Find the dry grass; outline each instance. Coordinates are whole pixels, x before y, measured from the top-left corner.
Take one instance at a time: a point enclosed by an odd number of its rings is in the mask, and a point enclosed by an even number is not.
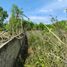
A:
[[[29,48],[29,54],[30,54],[26,61],[25,67],[67,67],[67,35],[65,31],[64,33],[62,29],[61,32],[61,33],[60,35],[58,31],[51,31],[49,30],[48,32],[40,31],[29,31],[28,34]]]
[[[9,40],[11,37],[8,32],[3,32],[5,31],[1,32],[0,33],[0,44],[1,44]]]

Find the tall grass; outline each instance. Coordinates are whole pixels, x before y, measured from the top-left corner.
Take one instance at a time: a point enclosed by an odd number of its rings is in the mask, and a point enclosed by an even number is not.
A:
[[[28,32],[28,37],[29,45],[29,49],[28,50],[29,56],[26,61],[25,66],[26,67],[67,67],[67,35],[65,30],[64,33],[62,29],[61,32],[61,34],[59,34],[59,31],[55,30],[57,31],[52,31],[48,28],[47,27],[48,31],[46,33],[45,30],[41,31],[32,31]]]

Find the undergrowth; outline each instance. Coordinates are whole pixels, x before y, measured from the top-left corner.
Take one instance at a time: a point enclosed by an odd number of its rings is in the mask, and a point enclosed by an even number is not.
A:
[[[62,35],[61,33],[60,35],[58,31],[53,31],[53,32],[62,42],[61,42],[52,34],[50,33],[52,32],[47,31],[49,32],[41,31],[32,31],[28,32],[28,37],[29,45],[29,49],[28,50],[29,56],[26,61],[25,66],[26,67],[67,67],[67,46],[66,42],[67,44],[66,39],[67,38],[65,32],[63,33],[61,30]],[[63,45],[62,41],[63,42],[65,43]]]

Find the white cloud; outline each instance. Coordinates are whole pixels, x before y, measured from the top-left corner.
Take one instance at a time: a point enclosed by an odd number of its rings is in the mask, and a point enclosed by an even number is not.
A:
[[[49,4],[48,3],[45,7],[45,5],[35,11],[36,14],[41,13],[46,13],[50,14],[52,11],[52,13],[56,10],[63,9],[67,7],[67,0],[58,0],[53,2]]]
[[[45,17],[37,16],[30,16],[29,18],[34,20],[35,19],[39,19],[37,20],[41,19],[43,19],[41,20],[45,19]]]
[[[48,15],[52,14],[53,15],[54,14],[55,16],[57,12],[62,9],[64,11],[65,8],[67,8],[67,0],[55,0],[57,1],[52,1],[52,2],[46,5],[41,6],[43,7],[37,8],[33,11],[31,12],[32,16],[35,12],[36,16],[37,14],[39,15],[43,14],[41,15],[45,14],[43,15]],[[63,2],[58,2],[61,1]]]
[[[29,16],[30,19],[35,22],[40,22],[49,23],[48,20],[49,22],[49,17],[47,16]]]
[[[39,12],[46,13],[54,11],[51,9],[40,9]]]
[[[57,1],[62,2],[64,0],[59,0]]]
[[[63,9],[67,8],[67,0],[57,0],[55,1],[54,1],[46,5],[44,5],[40,8],[35,9],[32,13],[34,14],[35,12],[36,15],[40,15],[38,16],[30,16],[31,20],[38,22],[39,21],[50,22],[50,18],[47,16],[51,14],[53,15],[57,15],[59,9],[60,11],[62,9],[65,13],[65,10]],[[46,16],[39,16],[43,13],[44,15],[48,15]],[[60,16],[59,14],[58,16]],[[61,19],[60,17],[59,19]]]
[[[50,18],[47,16],[29,16],[30,19],[35,20],[48,20]]]
[[[67,7],[67,3],[66,5],[67,1],[65,1],[60,3],[58,2],[54,2],[45,7],[45,6],[41,8],[44,9],[45,8],[50,9],[50,8],[54,10],[59,9],[66,7]]]

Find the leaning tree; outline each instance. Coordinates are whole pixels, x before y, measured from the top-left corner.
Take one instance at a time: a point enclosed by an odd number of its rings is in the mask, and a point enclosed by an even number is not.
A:
[[[25,17],[29,19],[23,12],[23,10],[19,8],[19,7],[14,4],[12,7],[12,9],[11,14],[12,12],[9,23],[10,27],[11,35],[13,33],[17,33],[18,35],[18,32],[22,30],[22,26],[24,31],[24,26],[22,25],[26,24],[22,21],[24,20],[23,17]]]

